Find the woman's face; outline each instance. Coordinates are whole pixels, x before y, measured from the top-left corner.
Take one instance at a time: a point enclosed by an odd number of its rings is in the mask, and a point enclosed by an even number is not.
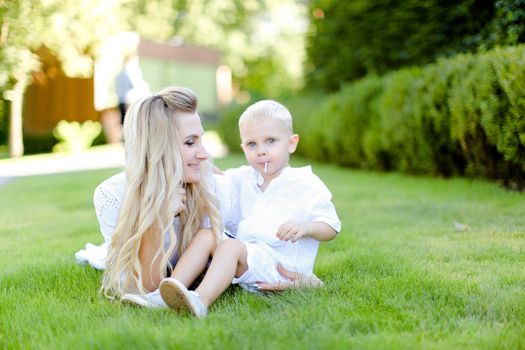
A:
[[[182,139],[181,151],[183,163],[183,181],[186,183],[196,183],[200,181],[201,175],[200,168],[201,162],[208,159],[209,155],[202,142],[202,137],[204,133],[200,119],[197,113],[184,113],[176,115],[176,124]]]

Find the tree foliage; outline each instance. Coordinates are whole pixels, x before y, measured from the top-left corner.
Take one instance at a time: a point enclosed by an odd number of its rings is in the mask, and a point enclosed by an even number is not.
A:
[[[440,57],[448,57],[461,52],[475,51],[479,48],[490,48],[499,44],[515,44],[524,40],[525,0],[430,0],[426,1],[412,0],[359,0],[353,1],[315,0],[310,3],[312,18],[307,45],[308,66],[307,80],[309,87],[321,87],[326,90],[337,90],[342,82],[355,80],[369,74],[382,74],[404,66],[425,64],[434,61]]]
[[[31,73],[39,69],[39,60],[35,52],[42,47],[49,49],[62,63],[62,68],[68,76],[88,76],[92,73],[93,59],[99,46],[105,37],[121,29],[123,25],[117,0],[2,0],[0,4],[0,14],[2,21],[0,29],[0,88],[6,99],[10,101],[10,126],[9,143],[11,156],[19,156],[23,154],[22,133],[22,113],[23,95],[31,79]]]
[[[70,76],[89,76],[92,72],[93,62],[98,46],[106,36],[121,29],[123,25],[118,9],[119,2],[115,0],[5,0],[0,2],[0,15],[2,22],[0,38],[0,87],[5,91],[10,89],[15,83],[39,68],[39,61],[35,51],[42,47],[48,48],[62,63],[64,72]]]
[[[0,91],[5,99],[10,100],[10,148],[12,157],[23,154],[22,137],[22,101],[24,92],[31,80],[32,73],[40,68],[39,57],[34,53],[44,46],[61,61],[63,72],[70,76],[90,76],[99,45],[108,35],[125,30],[135,30],[144,37],[160,42],[164,42],[182,39],[186,44],[206,46],[223,51],[225,63],[231,67],[237,87],[269,96],[274,96],[299,87],[302,82],[302,62],[304,58],[304,33],[306,26],[306,7],[303,2],[292,0],[234,0],[230,1],[186,0],[0,0]]]
[[[158,41],[181,41],[187,44],[219,49],[224,54],[224,62],[232,69],[234,81],[239,88],[268,96],[275,96],[302,86],[303,69],[302,64],[305,58],[304,35],[306,28],[306,7],[303,2],[292,0],[243,0],[221,1],[193,0],[127,0],[125,8],[128,15],[130,26],[144,37]]]
[[[525,42],[525,0],[495,0],[496,14],[491,28],[489,44],[513,45]]]

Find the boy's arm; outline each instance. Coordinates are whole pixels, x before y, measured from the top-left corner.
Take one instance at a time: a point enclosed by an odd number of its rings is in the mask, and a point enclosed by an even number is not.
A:
[[[328,241],[333,239],[337,235],[337,231],[329,225],[327,223],[318,221],[312,222],[288,221],[280,226],[276,235],[280,240],[287,241],[291,240],[292,244],[303,237],[311,237],[319,241]]]

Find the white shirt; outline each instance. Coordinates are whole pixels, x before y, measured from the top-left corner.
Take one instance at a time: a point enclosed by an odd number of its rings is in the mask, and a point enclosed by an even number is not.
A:
[[[118,222],[119,215],[123,202],[126,193],[127,183],[125,172],[121,172],[107,179],[97,186],[94,193],[94,205],[101,232],[105,242],[100,246],[95,246],[89,243],[82,249],[75,254],[76,258],[79,263],[88,263],[98,269],[105,269],[105,259],[110,245],[111,239]],[[232,216],[228,213],[232,210],[231,199],[229,196],[227,181],[224,176],[215,175],[215,193],[219,199],[222,218]],[[181,240],[181,233],[179,227],[179,220],[177,216],[173,221],[174,229],[179,243]],[[177,246],[174,255],[170,260],[173,266],[178,261]],[[167,248],[170,242],[168,233],[164,237],[164,243]],[[209,220],[205,220],[203,227],[209,226]]]
[[[126,191],[127,183],[125,172],[121,172],[107,179],[97,186],[94,193],[94,205],[101,232],[105,242],[109,243],[116,227],[120,211]],[[231,199],[229,194],[227,181],[224,176],[214,175],[215,181],[215,193],[219,199],[221,214],[222,217],[229,217],[232,210]],[[179,235],[178,223],[178,218],[174,218],[174,222],[175,232]],[[204,227],[210,224],[205,222]]]
[[[296,168],[286,168],[277,178],[273,179],[266,190],[262,192],[256,184],[262,184],[262,176],[249,166],[243,166],[239,168],[226,170],[225,176],[215,174],[215,193],[219,199],[221,215],[224,221],[225,228],[229,235],[248,242],[263,242],[279,255],[279,260],[288,269],[311,275],[320,242],[307,236],[294,244],[278,240],[275,235],[279,226],[288,220],[325,222],[339,233],[341,225],[331,201],[331,194],[322,181],[312,172],[310,167]],[[120,210],[124,199],[127,183],[125,173],[121,172],[107,179],[97,186],[94,193],[94,204],[102,235],[105,242],[103,251],[97,252],[87,247],[77,253],[77,261],[90,264],[103,270],[106,251],[117,224]],[[175,231],[179,236],[178,219],[174,219]],[[165,235],[165,245],[169,244],[169,237]]]
[[[94,192],[94,205],[101,232],[105,242],[98,248],[98,252],[91,247],[86,246],[85,250],[76,253],[77,260],[84,260],[93,266],[100,265],[103,270],[105,267],[105,259],[109,249],[112,236],[117,225],[120,212],[126,192],[127,182],[125,172],[121,172],[105,180],[97,186]],[[175,217],[173,223],[174,229],[177,236],[177,242],[180,242],[181,235],[179,227],[179,218]],[[170,260],[171,264],[175,265],[178,259],[177,246],[173,255]],[[170,241],[168,233],[164,234],[164,243],[165,247],[169,246]]]
[[[107,179],[97,186],[94,192],[94,205],[101,232],[104,239],[105,243],[109,243],[117,224],[120,210],[125,194],[127,183],[125,173],[121,172]]]
[[[235,169],[230,169],[225,172],[229,185],[230,209],[225,219],[231,234],[240,240],[251,243],[261,243],[268,246],[277,253],[277,259],[288,269],[309,275],[312,271],[320,242],[310,237],[305,237],[294,243],[279,240],[276,236],[277,231],[281,224],[289,220],[316,222],[324,222],[330,226],[338,233],[342,227],[331,199],[332,195],[320,178],[313,174],[310,166],[299,168],[285,168],[280,175],[272,180],[264,192],[260,190],[258,184],[262,184],[263,177],[250,166],[243,166]],[[234,221],[239,224],[235,228]]]

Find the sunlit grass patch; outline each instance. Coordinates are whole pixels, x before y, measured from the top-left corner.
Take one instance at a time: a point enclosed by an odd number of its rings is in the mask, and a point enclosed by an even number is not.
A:
[[[326,282],[323,289],[296,290],[265,296],[252,295],[238,288],[230,288],[212,307],[206,320],[177,315],[168,310],[147,310],[130,307],[104,299],[99,293],[101,273],[87,266],[80,266],[75,263],[73,254],[87,242],[102,243],[92,204],[92,194],[96,185],[118,170],[105,170],[19,178],[0,187],[0,348],[90,349],[97,348],[235,348],[288,349],[293,348],[442,349],[446,348],[517,349],[525,347],[525,214],[525,194],[506,191],[490,183],[459,179],[448,180],[356,171],[329,165],[313,164],[313,169],[331,190],[344,229],[335,240],[321,244],[315,271]],[[222,169],[246,163],[240,154],[215,160]],[[468,229],[457,231],[455,222],[467,225]],[[297,159],[295,165],[307,164],[305,160]]]

